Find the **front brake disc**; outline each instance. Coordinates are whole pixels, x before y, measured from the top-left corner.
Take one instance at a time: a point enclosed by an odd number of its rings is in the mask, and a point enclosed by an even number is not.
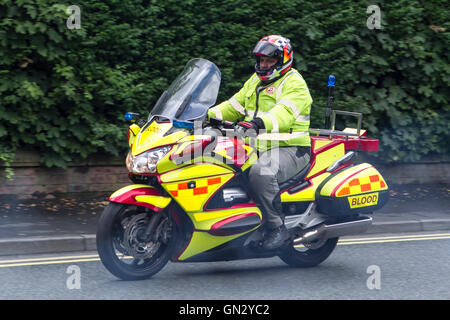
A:
[[[144,259],[151,258],[155,253],[161,245],[159,242],[145,241],[140,237],[145,233],[145,231],[150,219],[148,213],[142,213],[132,217],[128,222],[125,228],[123,239],[123,244],[128,254],[132,256],[137,259]]]

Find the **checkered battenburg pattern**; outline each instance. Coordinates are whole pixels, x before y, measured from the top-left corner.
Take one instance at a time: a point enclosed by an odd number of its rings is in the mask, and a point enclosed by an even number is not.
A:
[[[337,193],[337,196],[343,196],[363,193],[365,192],[381,190],[386,188],[386,184],[380,176],[381,175],[373,175],[365,177],[355,178],[346,183],[342,189]]]
[[[181,192],[187,193],[182,196],[194,196],[206,194],[208,193],[208,187],[214,185],[221,183],[221,177],[216,177],[212,178],[195,181],[187,182],[180,183],[175,185],[176,189],[169,192],[175,197],[179,197]]]

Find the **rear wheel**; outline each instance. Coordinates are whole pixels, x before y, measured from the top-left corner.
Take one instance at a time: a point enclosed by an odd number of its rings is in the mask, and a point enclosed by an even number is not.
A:
[[[141,207],[120,204],[114,203],[110,203],[105,209],[98,223],[96,239],[98,252],[102,262],[107,269],[113,274],[119,278],[125,280],[137,280],[149,278],[158,272],[166,265],[170,258],[175,244],[175,228],[174,224],[166,212],[153,212]],[[145,234],[149,224],[152,224],[151,233],[149,238]]]
[[[306,243],[301,245],[295,246],[291,246],[285,249],[279,256],[284,262],[291,266],[296,267],[304,268],[317,266],[319,264],[329,257],[329,256],[335,248],[337,244],[339,238],[333,238],[325,240],[318,240],[310,243]]]

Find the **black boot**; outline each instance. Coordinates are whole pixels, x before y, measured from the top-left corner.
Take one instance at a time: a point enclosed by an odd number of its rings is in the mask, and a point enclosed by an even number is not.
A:
[[[267,234],[263,243],[263,248],[266,250],[273,250],[278,248],[282,246],[290,237],[290,235],[288,231],[284,225],[281,226],[274,229],[270,229]]]

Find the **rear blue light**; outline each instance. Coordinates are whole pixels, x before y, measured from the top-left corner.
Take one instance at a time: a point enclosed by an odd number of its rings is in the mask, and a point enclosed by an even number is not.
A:
[[[328,78],[328,87],[334,87],[335,85],[335,77],[334,75],[330,75]]]

